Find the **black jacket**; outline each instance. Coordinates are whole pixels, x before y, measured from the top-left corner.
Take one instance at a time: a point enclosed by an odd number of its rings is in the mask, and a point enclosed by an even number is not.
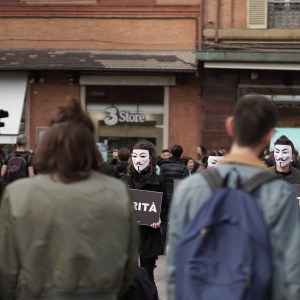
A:
[[[272,166],[274,167],[268,168],[279,177],[285,180],[291,184],[300,184],[300,171],[297,169],[293,167],[291,167],[289,172],[285,173],[278,172],[276,169],[276,166]]]
[[[112,171],[112,175],[117,178],[119,179],[126,174],[126,171],[128,166],[128,162],[126,161],[119,161],[114,167],[113,165]]]
[[[186,165],[182,159],[180,158],[176,158],[172,157],[170,158],[162,161],[160,168],[160,174],[165,180],[167,186],[168,200],[170,204],[170,202],[172,198],[173,192],[173,183],[174,179],[182,179],[190,175],[187,169]]]
[[[165,219],[168,213],[169,206],[167,198],[167,188],[164,179],[160,176],[154,173],[148,178],[145,177],[145,172],[139,173],[135,170],[131,172],[131,176],[125,175],[120,179],[127,184],[128,188],[132,189],[136,189],[152,191],[161,192],[163,193],[161,211],[160,217],[161,221]],[[140,242],[140,256],[144,259],[158,256],[164,254],[162,242],[161,233],[160,229],[155,229],[149,226],[139,225],[141,237]]]

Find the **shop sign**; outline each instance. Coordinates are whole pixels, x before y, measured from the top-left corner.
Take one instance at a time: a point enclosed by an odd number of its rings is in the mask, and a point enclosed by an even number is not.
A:
[[[104,118],[104,123],[109,126],[113,126],[117,124],[119,123],[117,122],[124,123],[143,123],[147,120],[144,114],[125,112],[127,111],[118,111],[118,109],[114,107],[110,107],[105,110],[105,111],[108,115],[108,116]]]

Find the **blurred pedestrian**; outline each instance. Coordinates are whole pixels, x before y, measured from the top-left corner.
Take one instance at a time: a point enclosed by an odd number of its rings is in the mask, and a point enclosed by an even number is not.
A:
[[[120,150],[116,149],[113,149],[112,156],[112,160],[108,163],[105,164],[105,173],[110,176],[114,176],[114,170],[113,170],[115,166],[116,166],[119,161],[118,152]]]
[[[48,129],[41,138],[39,149],[34,158],[33,164],[39,174],[34,178],[18,180],[7,187],[2,198],[0,214],[0,292],[2,299],[40,299],[63,300],[67,299],[84,300],[102,299],[115,300],[126,291],[134,279],[137,267],[138,233],[132,203],[126,187],[122,182],[100,173],[99,168],[103,162],[94,140],[94,129],[92,121],[83,111],[78,101],[74,100],[69,106],[60,108],[58,115],[53,118]]]
[[[190,177],[193,173],[195,173],[194,169],[195,163],[193,159],[191,158],[190,157],[187,161],[187,169]]]
[[[219,150],[208,150],[204,155],[202,159],[203,164],[204,168],[215,168],[220,161],[224,158],[224,153]]]
[[[35,177],[33,166],[32,168],[32,154],[27,151],[26,152],[28,138],[23,133],[17,136],[16,143],[17,147],[15,151],[6,156],[1,170],[1,174],[2,180],[4,184],[9,184],[18,179],[29,177]]]
[[[293,155],[294,151],[294,144],[287,137],[281,137],[275,141],[274,146],[274,155],[275,165],[269,168],[271,171],[279,177],[287,181],[292,184],[300,184],[300,171],[292,166]]]
[[[113,176],[119,179],[126,174],[128,165],[129,164],[128,162],[131,157],[131,155],[130,151],[126,148],[122,148],[118,150],[118,161],[116,165],[114,166],[113,167],[112,172]]]
[[[162,161],[160,170],[160,174],[165,180],[167,186],[168,200],[170,206],[174,188],[174,179],[181,179],[186,178],[189,174],[185,161],[181,157],[183,153],[183,149],[180,145],[176,144],[171,147],[171,152],[172,156],[168,159]],[[162,231],[163,245],[165,249],[166,243],[166,238],[168,223],[167,217],[163,222],[162,227]]]
[[[201,145],[196,148],[197,153],[197,157],[199,165],[200,165],[200,169],[203,169],[204,166],[203,165],[202,159],[205,153],[207,152],[205,147]]]
[[[270,286],[266,286],[265,292],[271,291],[270,297],[256,298],[251,291],[255,288],[254,283],[258,278],[253,277],[253,285],[251,290],[246,290],[246,283],[241,285],[245,294],[257,300],[270,299],[274,300],[291,299],[300,299],[300,284],[299,280],[300,274],[300,258],[299,253],[300,243],[299,208],[294,189],[284,180],[274,180],[263,184],[252,195],[260,210],[268,232],[268,237],[271,249],[267,254],[271,260],[272,271],[271,278],[266,278],[271,281]],[[262,96],[254,95],[244,97],[238,102],[234,115],[226,120],[226,129],[233,142],[230,152],[223,160],[217,168],[218,175],[227,182],[227,186],[234,189],[239,188],[239,184],[243,184],[256,175],[269,171],[259,158],[275,132],[274,127],[277,123],[277,110],[273,102]],[[192,176],[182,182],[178,187],[174,195],[170,215],[170,228],[168,236],[167,272],[168,290],[168,300],[175,300],[175,284],[176,272],[175,255],[183,230],[192,221],[199,210],[213,193],[207,182],[200,172],[198,176]],[[209,265],[211,263],[200,259],[195,262],[198,266],[190,270],[191,266],[186,266],[192,277],[196,287],[198,278],[207,276],[212,278],[215,272],[224,265],[228,266],[225,261],[216,265]],[[223,290],[230,293],[229,288],[224,283]],[[211,228],[201,228],[201,232],[207,232]],[[211,245],[211,240],[205,236],[205,241]],[[238,245],[242,252],[245,245]],[[243,268],[242,274],[246,274],[247,270]],[[228,273],[224,272],[223,277],[230,273],[228,268]],[[236,278],[235,272],[230,278]],[[181,286],[181,292],[186,287]],[[223,253],[227,253],[225,248]],[[240,270],[240,266],[235,268]],[[211,285],[207,285],[212,290]],[[190,290],[186,290],[187,295]]]

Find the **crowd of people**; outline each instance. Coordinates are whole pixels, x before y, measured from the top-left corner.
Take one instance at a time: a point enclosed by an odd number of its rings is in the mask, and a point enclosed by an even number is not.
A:
[[[2,194],[0,212],[0,294],[3,299],[46,299],[157,300],[158,296],[155,284],[154,271],[158,257],[165,254],[167,258],[167,283],[169,300],[186,299],[245,299],[266,300],[300,299],[300,229],[299,208],[295,191],[290,184],[300,184],[300,165],[293,142],[283,135],[275,141],[273,153],[266,153],[277,124],[277,110],[273,103],[265,97],[256,95],[240,99],[232,116],[227,117],[225,125],[228,135],[234,140],[230,148],[207,149],[203,146],[195,146],[196,159],[184,156],[183,146],[176,144],[157,155],[154,145],[146,140],[139,140],[133,145],[112,150],[112,161],[105,163],[95,144],[93,123],[75,99],[68,106],[60,108],[58,113],[51,121],[34,155],[26,151],[28,138],[22,134],[17,137],[17,149],[3,156],[1,173],[2,181],[5,187]],[[150,225],[137,225],[135,213],[130,190],[160,193],[162,197],[159,218]],[[247,234],[252,235],[251,244],[247,243]],[[242,233],[240,240],[234,238]],[[255,239],[260,246],[255,248]],[[239,275],[241,283],[236,282]]]

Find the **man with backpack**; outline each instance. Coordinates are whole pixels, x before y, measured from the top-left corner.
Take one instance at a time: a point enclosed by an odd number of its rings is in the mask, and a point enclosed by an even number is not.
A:
[[[300,227],[299,208],[295,192],[289,184],[270,173],[259,158],[270,142],[277,120],[277,111],[275,105],[263,96],[254,95],[243,97],[238,103],[233,116],[226,119],[226,129],[233,142],[230,152],[216,169],[203,171],[196,175],[185,179],[177,188],[172,201],[168,239],[167,270],[168,300],[194,299],[235,300],[242,299],[265,300],[300,299]]]
[[[25,134],[21,134],[17,136],[16,144],[17,146],[16,151],[7,155],[7,156],[2,167],[1,174],[2,179],[5,184],[9,184],[16,180],[23,178],[29,177],[33,177],[35,176],[33,168],[31,165],[31,161],[32,155],[26,151],[27,143],[27,138]]]

